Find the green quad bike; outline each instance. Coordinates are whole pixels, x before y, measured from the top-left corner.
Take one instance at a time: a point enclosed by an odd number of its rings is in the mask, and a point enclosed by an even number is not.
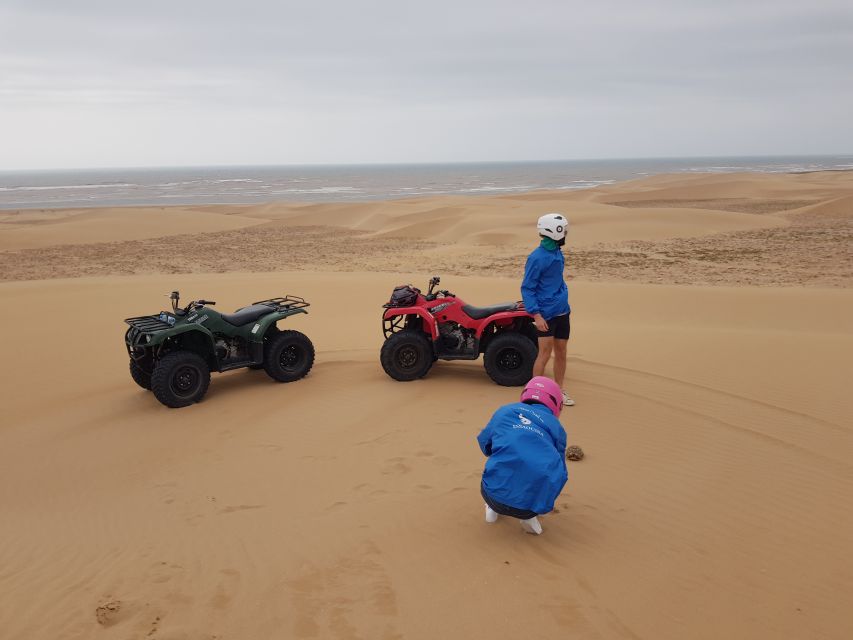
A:
[[[298,313],[305,313],[309,303],[300,297],[288,296],[255,302],[230,314],[219,313],[211,308],[216,302],[204,300],[193,301],[183,308],[179,307],[180,293],[174,290],[170,295],[172,312],[163,311],[157,315],[128,318],[124,321],[130,326],[125,335],[126,348],[130,357],[130,375],[142,389],[151,390],[161,403],[172,408],[184,407],[201,400],[210,385],[210,370],[222,372],[245,367],[265,370],[270,377],[279,382],[293,382],[306,376],[313,365],[315,354],[312,342],[302,332],[277,329],[276,322]]]

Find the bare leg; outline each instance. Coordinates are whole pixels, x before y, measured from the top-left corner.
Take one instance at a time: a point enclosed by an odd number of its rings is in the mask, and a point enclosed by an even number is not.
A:
[[[554,363],[554,381],[559,385],[561,389],[564,387],[564,380],[566,368],[567,352],[567,340],[555,339],[553,341]]]
[[[545,368],[550,358],[554,345],[554,341],[553,337],[540,337],[538,339],[538,354],[533,367],[533,377],[544,375]]]

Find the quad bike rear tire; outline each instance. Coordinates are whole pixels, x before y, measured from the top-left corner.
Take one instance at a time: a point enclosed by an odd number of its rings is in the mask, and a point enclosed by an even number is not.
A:
[[[147,372],[133,360],[129,360],[129,366],[130,374],[135,383],[144,390],[151,390],[151,374]]]
[[[201,400],[207,392],[210,381],[210,370],[208,364],[201,356],[189,351],[174,351],[163,356],[155,365],[151,378],[151,390],[161,403],[172,408],[181,408],[192,404]]]
[[[264,360],[263,367],[270,377],[279,382],[293,382],[306,376],[312,367],[315,359],[315,350],[309,338],[300,332],[292,330],[278,331],[264,346]]]
[[[405,330],[390,335],[383,345],[380,354],[380,361],[385,372],[393,379],[399,381],[411,381],[421,378],[426,375],[435,360],[432,346],[423,332],[417,331]]]
[[[489,377],[497,384],[503,386],[520,386],[526,384],[532,377],[533,366],[538,353],[538,349],[527,336],[515,331],[508,331],[497,335],[489,342],[484,355],[484,366]]]

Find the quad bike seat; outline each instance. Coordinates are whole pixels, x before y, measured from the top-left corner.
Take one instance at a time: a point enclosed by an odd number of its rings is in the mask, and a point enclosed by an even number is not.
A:
[[[470,305],[464,305],[463,310],[468,316],[474,319],[482,319],[499,312],[513,310],[516,306],[517,303],[513,302],[509,302],[485,307],[477,307]]]
[[[264,316],[275,311],[269,305],[257,304],[239,309],[231,314],[221,314],[222,319],[234,326],[243,326],[255,321]]]

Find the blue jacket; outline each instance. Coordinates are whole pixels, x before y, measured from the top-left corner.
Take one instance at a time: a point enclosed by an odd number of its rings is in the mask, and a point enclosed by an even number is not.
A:
[[[570,313],[570,307],[568,299],[568,290],[563,277],[565,260],[562,252],[559,248],[548,250],[540,246],[531,253],[527,259],[523,281],[521,287],[522,298],[527,311],[532,314],[539,313],[547,320]]]
[[[566,434],[559,420],[543,405],[517,402],[499,408],[477,438],[481,450],[488,457],[483,475],[483,486],[486,493],[496,501],[509,506],[542,514],[552,511],[556,499],[567,481],[567,471],[565,458]]]

